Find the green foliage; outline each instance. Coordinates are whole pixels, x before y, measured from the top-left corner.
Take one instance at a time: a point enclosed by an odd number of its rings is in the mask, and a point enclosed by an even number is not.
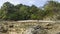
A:
[[[47,16],[52,16],[56,14],[57,13],[59,13],[60,9],[60,3],[59,3],[55,1],[49,1],[47,2],[49,3],[45,4],[44,8],[45,12],[46,10]]]
[[[0,11],[0,19],[5,20],[30,20],[28,19],[37,20],[35,19],[39,20],[43,20],[43,18],[48,16],[52,16],[56,14],[60,14],[59,10],[60,12],[60,3],[55,1],[47,1],[49,2],[45,4],[43,8],[44,9],[36,7],[35,5],[30,6],[22,5],[24,4],[19,4],[15,6],[9,2],[5,2],[1,8]]]

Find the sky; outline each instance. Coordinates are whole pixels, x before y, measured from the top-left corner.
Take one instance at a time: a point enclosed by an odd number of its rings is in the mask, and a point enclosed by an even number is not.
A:
[[[19,4],[30,5],[28,6],[34,5],[38,7],[42,6],[46,3],[47,3],[48,0],[0,0],[0,7],[4,4],[2,3],[9,2],[15,5]],[[60,0],[53,0],[55,1],[59,1],[60,3]]]

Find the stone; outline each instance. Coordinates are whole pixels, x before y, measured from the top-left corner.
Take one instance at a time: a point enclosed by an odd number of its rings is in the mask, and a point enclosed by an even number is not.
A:
[[[24,34],[45,34],[46,33],[47,34],[45,30],[40,28],[42,26],[33,26],[35,27],[29,28],[27,29]]]

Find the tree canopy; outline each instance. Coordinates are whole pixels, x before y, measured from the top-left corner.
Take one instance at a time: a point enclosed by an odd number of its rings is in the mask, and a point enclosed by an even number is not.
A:
[[[5,2],[3,5],[2,7],[1,5],[0,14],[0,19],[3,20],[44,20],[44,18],[50,16],[48,17],[53,17],[55,15],[59,15],[60,14],[60,3],[56,1],[48,1],[43,7],[43,9],[41,8],[36,7],[35,5],[29,6],[21,4],[15,5],[14,5],[9,2]],[[60,16],[58,17],[59,19]]]

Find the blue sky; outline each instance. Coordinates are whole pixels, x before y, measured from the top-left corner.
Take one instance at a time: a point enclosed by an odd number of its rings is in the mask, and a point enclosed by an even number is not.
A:
[[[41,6],[42,6],[49,0],[0,0],[0,8],[3,4],[3,3],[8,1],[9,2],[15,5],[19,4],[30,5],[28,6],[34,5],[38,7]],[[53,0],[55,1],[59,1],[60,3],[60,0]]]

